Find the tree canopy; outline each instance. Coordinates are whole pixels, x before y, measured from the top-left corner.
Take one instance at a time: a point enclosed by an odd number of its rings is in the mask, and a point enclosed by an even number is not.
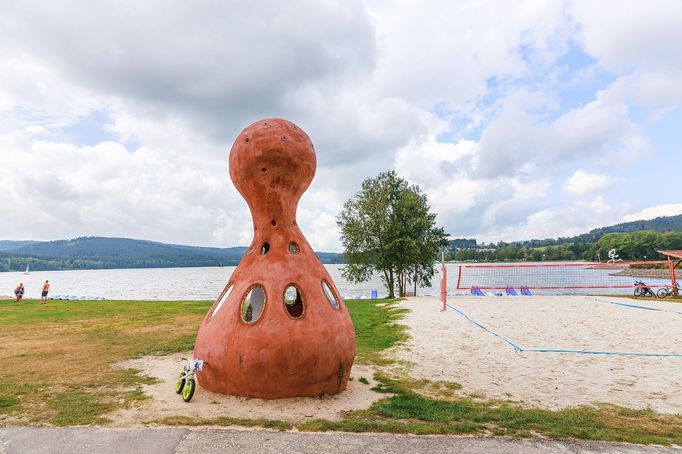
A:
[[[620,258],[626,260],[661,260],[665,258],[660,254],[656,250],[667,249],[682,249],[682,232],[669,232],[663,233],[651,231],[638,231],[640,232],[618,233],[612,233],[602,236],[597,242],[592,249],[590,257],[594,258],[598,253],[601,258],[605,258],[610,249],[615,249]]]
[[[367,281],[375,272],[381,275],[390,297],[394,297],[397,288],[399,295],[404,295],[408,284],[429,286],[434,273],[434,260],[440,248],[447,246],[447,233],[435,225],[436,213],[431,213],[427,199],[418,186],[411,186],[393,171],[389,171],[363,181],[361,190],[345,203],[343,209],[336,219],[341,231],[345,262],[344,277],[353,282]]]

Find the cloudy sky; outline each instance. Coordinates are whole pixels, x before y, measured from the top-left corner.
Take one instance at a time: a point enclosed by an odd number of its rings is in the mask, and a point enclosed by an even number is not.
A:
[[[682,213],[679,182],[682,166],[682,12],[681,1],[432,1],[218,1],[22,2],[9,0],[0,3],[0,208],[0,239],[60,239],[87,235],[128,237],[186,244],[224,247],[249,244],[252,230],[248,208],[228,179],[227,154],[238,132],[260,118],[284,117],[300,125],[312,138],[319,158],[316,178],[298,207],[299,225],[315,249],[340,251],[335,217],[345,200],[357,191],[362,180],[391,168],[426,192],[440,223],[452,235],[490,241],[567,236],[617,222]]]

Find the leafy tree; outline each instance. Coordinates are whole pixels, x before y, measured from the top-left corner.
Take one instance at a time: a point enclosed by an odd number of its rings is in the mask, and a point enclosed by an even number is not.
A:
[[[429,286],[434,272],[433,263],[439,249],[448,245],[447,235],[443,229],[435,226],[436,214],[430,213],[426,195],[416,186],[411,186],[393,171],[388,171],[363,181],[361,190],[345,203],[343,209],[337,218],[337,224],[341,228],[345,262],[344,277],[353,282],[367,281],[375,272],[380,273],[390,297],[394,297],[396,286],[400,295],[404,295],[408,284]]]
[[[448,249],[452,251],[459,249],[467,249],[474,248],[478,245],[476,239],[456,238],[449,241]]]
[[[619,233],[610,233],[606,234],[599,239],[592,248],[588,255],[592,259],[598,257],[605,259],[610,249],[616,249],[617,253],[621,259],[628,260],[643,260],[662,259],[661,255],[657,253],[657,250],[666,249],[678,249],[682,248],[682,233],[678,232],[669,232],[663,233],[652,231],[637,231],[639,232]]]

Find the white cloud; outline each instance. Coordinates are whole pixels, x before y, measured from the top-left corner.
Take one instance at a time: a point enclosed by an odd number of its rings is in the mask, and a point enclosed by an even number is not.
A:
[[[0,226],[0,238],[56,238],[83,235],[118,235],[194,244],[225,246],[248,243],[252,233],[248,210],[227,177],[227,152],[239,130],[260,118],[275,116],[290,118],[309,133],[317,149],[318,175],[301,202],[299,223],[315,249],[339,250],[338,232],[334,220],[344,201],[359,189],[360,181],[392,167],[424,189],[447,231],[517,239],[545,232],[548,236],[586,227],[575,213],[588,212],[603,220],[623,215],[610,200],[592,198],[567,205],[552,190],[564,182],[567,193],[584,196],[606,186],[598,169],[607,161],[625,166],[656,151],[633,113],[632,105],[655,109],[650,118],[662,118],[681,104],[682,55],[678,3],[529,2],[514,1],[493,6],[448,1],[426,7],[419,3],[376,0],[343,2],[252,2],[173,4],[153,0],[140,3],[52,2],[2,3],[0,37],[0,211],[42,214],[29,222],[13,221]],[[616,79],[568,105],[562,95],[562,70],[556,60],[577,44]],[[73,138],[67,129],[91,129],[86,120],[95,112],[107,118],[98,137],[84,143]],[[582,170],[567,176],[568,168]]]
[[[560,206],[555,206],[530,213],[523,221],[491,230],[481,236],[487,241],[508,241],[530,239],[541,239],[555,237],[568,237],[585,233],[595,228],[616,223],[619,217],[618,215],[619,209],[615,209],[609,205],[600,196],[584,201],[580,201]]]
[[[529,178],[511,174],[502,177],[490,178],[477,174],[471,163],[479,151],[479,143],[463,140],[455,144],[439,143],[432,137],[422,142],[414,142],[398,151],[395,163],[395,168],[401,176],[420,186],[426,194],[433,210],[439,214],[438,219],[452,236],[465,236],[495,228],[500,225],[521,222],[527,214],[536,210],[538,202],[542,204],[549,188],[549,181],[546,177],[535,175]]]
[[[195,163],[191,156],[165,149],[161,150],[143,147],[131,153],[117,143],[103,142],[93,146],[77,146],[66,143],[31,141],[28,137],[0,140],[3,151],[0,155],[0,192],[4,194],[2,205],[3,212],[19,214],[11,222],[0,225],[0,237],[48,239],[85,235],[128,236],[194,244],[212,244],[215,226],[229,227],[231,234],[237,236],[250,229],[245,204],[240,204],[235,191],[227,182],[225,161]],[[238,244],[236,238],[227,244]]]
[[[640,211],[623,216],[623,221],[627,222],[641,220],[646,220],[664,216],[673,216],[682,214],[682,204],[663,204],[665,205],[660,205],[648,207]]]
[[[605,188],[612,184],[613,180],[608,175],[602,174],[595,174],[589,173],[583,170],[578,170],[566,180],[564,184],[564,190],[570,194],[583,195],[591,193],[597,190]]]
[[[570,10],[573,17],[580,25],[576,37],[581,43],[587,53],[596,58],[599,65],[619,76],[613,84],[612,91],[643,106],[666,107],[678,105],[682,102],[682,88],[679,81],[682,76],[682,53],[679,46],[682,41],[682,29],[679,25],[682,14],[682,2],[663,0],[640,2],[636,0],[594,2],[581,0],[572,3]]]
[[[578,35],[588,53],[598,58],[600,63],[614,71],[628,70],[634,67],[660,67],[671,66],[682,67],[682,56],[679,51],[679,44],[682,40],[682,28],[678,27],[682,13],[682,3],[674,0],[654,0],[646,2],[635,0],[612,0],[595,2],[587,0],[573,1],[570,8],[573,16],[580,24]]]
[[[501,102],[503,107],[500,115],[488,124],[481,137],[480,144],[481,150],[474,162],[475,168],[485,176],[492,177],[504,174],[514,174],[528,168],[528,164],[546,169],[560,166],[566,162],[587,158],[612,155],[611,161],[631,160],[641,155],[651,153],[652,147],[637,125],[630,120],[628,105],[608,91],[598,92],[596,99],[582,106],[570,110],[551,121],[528,111],[537,106],[538,97],[529,93],[515,93]]]

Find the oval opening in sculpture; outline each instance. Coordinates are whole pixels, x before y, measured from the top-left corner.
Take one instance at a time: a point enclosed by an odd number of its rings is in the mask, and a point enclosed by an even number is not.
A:
[[[304,305],[303,300],[301,294],[299,290],[295,285],[291,284],[286,289],[284,293],[284,299],[285,307],[289,316],[295,319],[301,318],[303,314],[304,310]]]
[[[335,293],[334,292],[329,285],[324,279],[322,282],[322,286],[324,293],[328,300],[330,304],[333,308],[337,308],[339,307],[339,303]]]
[[[289,245],[289,251],[293,254],[298,254],[299,252],[299,247],[296,242],[291,242]]]
[[[228,283],[228,284],[219,297],[218,301],[213,310],[209,318],[213,318],[214,316],[219,310],[226,301],[231,293],[233,288],[233,287],[232,283]]]
[[[261,254],[263,255],[267,254],[270,248],[270,247],[269,243],[266,242],[262,244],[261,250]]]
[[[261,285],[253,285],[247,292],[242,301],[240,309],[242,320],[246,323],[255,323],[260,317],[263,311],[266,301],[265,291]]]

